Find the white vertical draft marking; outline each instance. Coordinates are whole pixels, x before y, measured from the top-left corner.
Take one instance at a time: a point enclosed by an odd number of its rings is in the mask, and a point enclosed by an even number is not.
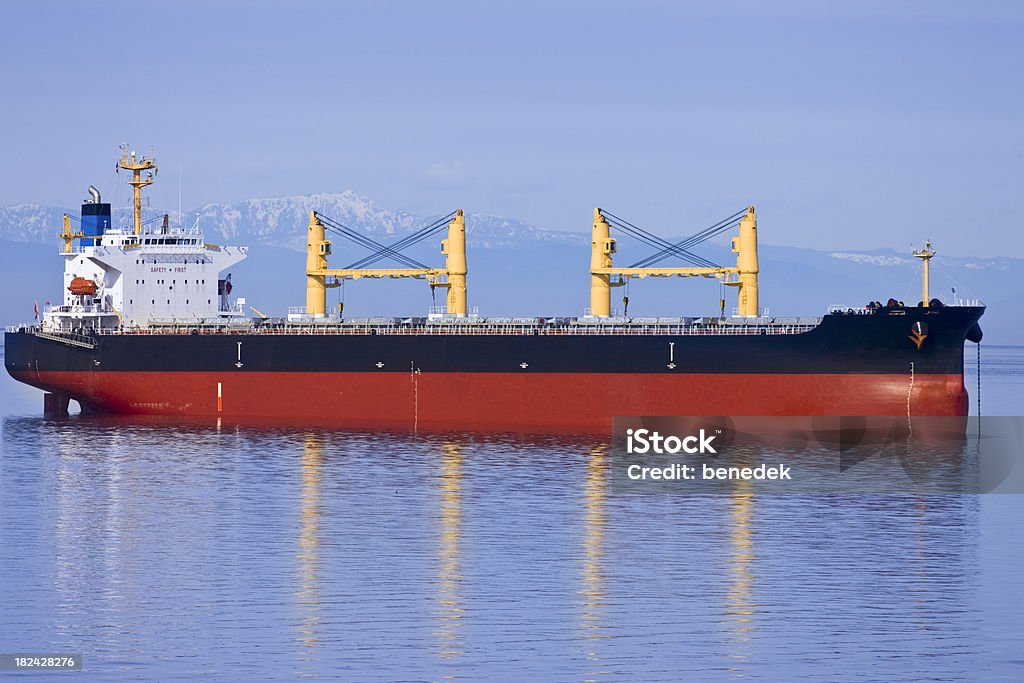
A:
[[[237,361],[234,365],[238,368],[240,368],[244,365],[241,361],[241,352],[242,342],[238,340],[237,345]]]
[[[914,362],[911,360],[910,367],[910,381],[907,396],[907,408],[908,428],[912,435],[911,410],[911,396],[914,384],[915,374]]]
[[[982,371],[981,362],[981,343],[980,341],[976,344],[977,348],[977,410],[979,429],[980,430],[982,412],[981,399],[981,375]],[[979,432],[979,439],[980,437],[980,431]]]
[[[667,365],[668,369],[673,369],[677,366],[674,362],[674,350],[675,342],[669,342],[669,347],[670,355],[669,362]]]
[[[414,393],[414,432],[416,432],[418,428],[418,379],[419,371],[415,366],[415,361],[410,361],[411,382],[412,382]]]
[[[217,386],[217,411],[220,412],[222,411],[222,383],[218,381]]]

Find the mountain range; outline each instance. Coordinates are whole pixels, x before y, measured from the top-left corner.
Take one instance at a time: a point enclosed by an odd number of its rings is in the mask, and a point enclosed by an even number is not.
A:
[[[201,227],[208,238],[214,238],[225,243],[248,243],[299,250],[305,250],[305,233],[310,210],[314,210],[360,232],[380,238],[393,235],[397,237],[429,224],[433,218],[384,208],[352,191],[245,200],[232,204],[207,204],[183,215],[173,210],[168,211],[172,224]],[[588,242],[587,236],[580,233],[547,230],[516,220],[476,213],[467,215],[467,224],[473,228],[467,235],[468,245],[486,248],[501,248],[533,241],[568,244],[583,244]],[[76,217],[80,210],[29,204],[0,207],[0,238],[18,242],[43,243],[51,241],[60,229],[64,212]],[[130,208],[114,210],[114,225],[130,223]],[[165,212],[144,211],[144,220],[155,218]]]
[[[312,209],[380,242],[390,243],[431,222],[435,218],[384,208],[353,191],[337,193],[255,199],[229,204],[208,204],[182,215],[170,211],[172,223],[201,227],[208,241],[250,245],[250,258],[234,268],[233,281],[249,305],[270,315],[283,315],[289,306],[304,305],[305,230]],[[589,234],[545,229],[515,219],[479,214],[466,214],[470,303],[483,315],[578,315],[588,304]],[[892,297],[914,304],[920,297],[920,264],[913,257],[890,250],[824,251],[761,243],[761,303],[778,315],[819,315],[830,305],[855,306]],[[0,300],[0,319],[8,324],[31,319],[33,303],[60,300],[61,264],[55,250],[64,212],[77,216],[79,210],[29,204],[0,207],[0,265],[15,284]],[[1011,292],[1016,291],[1024,259],[955,257],[941,254],[932,261],[932,295],[943,299],[978,298],[990,306],[982,322],[989,342],[1015,343],[1024,330],[1012,310]],[[721,288],[716,281],[693,278],[646,278],[614,292],[619,310],[623,293],[629,295],[629,315],[717,314]],[[423,281],[358,280],[332,291],[332,305],[344,301],[346,315],[422,315],[433,300]],[[335,252],[331,265],[342,267],[368,253],[334,236]],[[651,249],[621,236],[617,262],[627,265],[647,255]],[[441,263],[437,237],[415,247],[408,255],[428,264]],[[714,262],[728,264],[735,260],[725,243],[704,244],[695,251]],[[128,224],[127,208],[115,211],[114,224]],[[731,310],[735,293],[730,287],[724,294]],[[146,219],[163,212],[147,211]]]

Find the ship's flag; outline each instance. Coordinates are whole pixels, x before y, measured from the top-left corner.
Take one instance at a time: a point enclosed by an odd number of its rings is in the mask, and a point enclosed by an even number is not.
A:
[[[34,302],[34,319],[38,319],[39,315],[38,308],[38,302]]]

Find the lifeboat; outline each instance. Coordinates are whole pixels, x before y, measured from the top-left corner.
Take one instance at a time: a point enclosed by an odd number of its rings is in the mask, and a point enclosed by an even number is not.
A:
[[[71,282],[68,288],[73,295],[95,296],[97,289],[97,285],[95,281],[79,277],[75,277]]]

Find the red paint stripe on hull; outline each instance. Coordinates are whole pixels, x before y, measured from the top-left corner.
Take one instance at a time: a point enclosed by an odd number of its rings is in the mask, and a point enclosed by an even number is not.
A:
[[[522,373],[190,373],[34,372],[15,372],[15,378],[51,392],[64,393],[94,411],[121,414],[208,416],[314,421],[322,424],[460,428],[610,428],[613,417],[658,415],[793,416],[906,416],[908,396],[912,415],[967,415],[968,399],[961,374],[953,374],[907,375],[830,374],[690,374],[682,375]],[[222,408],[218,411],[218,382],[222,388]]]

